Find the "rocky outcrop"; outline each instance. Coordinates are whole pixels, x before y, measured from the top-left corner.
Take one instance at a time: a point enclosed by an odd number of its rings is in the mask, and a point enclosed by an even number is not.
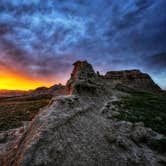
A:
[[[98,90],[101,88],[97,85],[97,76],[91,65],[86,61],[78,61],[73,64],[74,66],[73,72],[71,73],[71,77],[67,83],[66,85],[66,89],[68,94],[72,94],[87,95],[85,94],[92,95],[96,95]]]
[[[161,166],[166,164],[166,156],[154,150],[147,144],[152,140],[157,140],[165,137],[147,128],[146,129],[142,123],[133,123],[122,121],[118,121],[112,117],[116,115],[112,108],[112,102],[118,100],[118,95],[122,94],[119,92],[113,93],[113,90],[110,90],[112,82],[110,80],[106,81],[100,75],[95,73],[91,65],[85,61],[81,62],[79,61],[74,64],[74,69],[70,79],[67,83],[66,88],[70,95],[54,98],[48,107],[42,110],[31,123],[17,144],[13,146],[3,159],[2,164],[4,166],[33,166],[46,165],[62,166],[79,165],[84,166],[88,165],[93,166],[99,165],[106,166],[131,166],[135,165],[140,166]]]
[[[52,101],[53,103],[46,109],[41,112],[33,121],[21,140],[8,154],[3,161],[3,165],[25,166],[54,165],[60,166],[63,165],[80,165],[84,166],[88,165],[117,166],[121,165],[126,166],[132,166],[135,164],[139,166],[145,165],[146,166],[161,166],[165,164],[166,157],[151,149],[146,142],[160,138],[161,136],[150,129],[144,127],[141,123],[139,124],[122,121],[119,122],[112,119],[108,119],[104,117],[102,112],[103,108],[103,103],[107,103],[105,98],[92,98],[73,96],[64,96]]]
[[[90,95],[90,93],[94,95],[96,95],[102,93],[105,88],[105,93],[107,93],[109,89],[113,88],[114,87],[121,87],[121,89],[127,89],[130,91],[142,91],[157,92],[161,92],[161,91],[160,87],[156,84],[154,82],[149,75],[138,70],[132,70],[114,71],[110,71],[105,74],[103,76],[98,73],[99,72],[95,73],[95,72],[91,65],[86,61],[78,61],[73,64],[74,65],[74,69],[71,75],[71,77],[67,83],[66,87],[68,95],[69,94],[86,94]]]
[[[17,146],[19,144],[20,140],[21,139],[23,135],[26,130],[28,123],[24,123],[24,125],[23,126],[19,128],[13,129],[6,131],[1,131],[0,134],[0,165],[2,165],[2,162],[3,158],[7,152],[14,148],[14,146]]]
[[[160,87],[156,84],[154,82],[149,75],[138,70],[124,70],[122,71],[110,71],[105,74],[104,79],[106,79],[112,81],[112,82],[122,84],[140,91],[148,91],[157,92],[161,91]]]

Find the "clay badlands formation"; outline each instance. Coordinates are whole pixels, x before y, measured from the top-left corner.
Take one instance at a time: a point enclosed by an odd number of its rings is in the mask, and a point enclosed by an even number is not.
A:
[[[120,71],[117,72],[113,71],[107,73],[103,76],[93,70],[93,67],[86,61],[79,61],[74,64],[74,69],[66,85],[66,95],[53,98],[49,105],[41,110],[39,113],[26,127],[16,130],[18,136],[9,148],[6,148],[1,156],[1,165],[6,166],[79,166],[131,166],[135,165],[140,166],[161,166],[166,164],[166,155],[155,150],[149,146],[149,142],[156,141],[161,139],[165,136],[156,132],[149,128],[146,128],[142,122],[136,123],[118,120],[114,117],[119,114],[115,109],[113,103],[117,101],[129,91],[135,92],[140,91],[144,91],[152,93],[160,93],[161,89],[155,84],[148,74],[143,73],[138,70]]]

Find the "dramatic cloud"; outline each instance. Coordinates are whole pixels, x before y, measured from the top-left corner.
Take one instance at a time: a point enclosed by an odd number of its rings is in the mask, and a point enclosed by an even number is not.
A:
[[[166,4],[166,0],[89,0],[51,0],[47,1],[39,0],[0,0],[0,65],[6,65],[12,70],[20,72],[30,77],[42,80],[48,79],[52,82],[54,81],[65,82],[69,75],[73,61],[80,59],[87,59],[94,65],[96,69],[102,72],[112,69],[122,69],[139,68],[144,71],[150,73],[155,81],[163,87],[166,87],[165,79],[166,75],[166,18],[165,8]]]
[[[145,65],[147,68],[151,68],[151,70],[155,69],[154,70],[155,73],[157,68],[157,72],[159,71],[163,72],[162,71],[166,70],[166,53],[159,53],[161,54],[157,54],[150,56],[146,57],[145,60]]]

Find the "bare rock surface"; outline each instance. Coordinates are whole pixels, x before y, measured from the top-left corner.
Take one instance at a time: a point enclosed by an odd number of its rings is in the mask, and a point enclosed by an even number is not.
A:
[[[117,83],[128,86],[129,88],[133,88],[139,90],[145,91],[149,91],[156,92],[161,91],[160,87],[156,84],[154,82],[151,78],[147,73],[143,73],[139,70],[124,70],[122,71],[110,71],[105,74],[104,79],[106,79],[111,81],[115,83]]]
[[[162,165],[165,157],[148,147],[147,143],[143,141],[154,139],[158,134],[151,131],[140,124],[134,124],[129,122],[121,121],[120,122],[105,118],[101,112],[103,104],[108,99],[102,98],[99,99],[95,98],[86,98],[73,95],[71,96],[64,96],[57,99],[46,109],[41,112],[32,122],[28,130],[24,135],[19,144],[17,143],[18,147],[11,150],[6,156],[3,161],[3,165],[13,165],[18,166],[22,165],[26,166],[33,165],[73,165],[111,165],[116,166],[122,165],[124,166],[136,164],[136,165],[155,166]]]
[[[2,161],[4,156],[11,150],[9,149],[13,149],[16,148],[19,143],[19,142],[26,130],[28,124],[26,123],[24,123],[24,126],[19,128],[13,129],[6,131],[1,131],[0,134],[0,165],[2,165]]]
[[[143,123],[132,123],[124,121],[117,121],[116,118],[112,118],[113,107],[111,102],[118,100],[123,93],[113,90],[110,81],[106,82],[103,79],[100,75],[95,73],[91,65],[85,61],[81,62],[80,61],[74,64],[74,69],[70,79],[67,83],[66,89],[69,95],[54,98],[48,107],[40,111],[40,112],[33,120],[22,137],[10,150],[3,158],[2,165],[5,166],[88,166],[131,166],[135,165],[140,166],[162,166],[166,165],[166,155],[151,149],[152,148],[148,145],[148,141],[160,139],[164,137],[148,128],[145,128]]]
[[[66,87],[68,93],[71,94],[84,94],[85,96],[86,92],[88,95],[93,94],[97,95],[96,94],[99,87],[97,86],[97,82],[94,82],[97,80],[97,76],[91,65],[86,61],[78,61],[73,64],[74,66],[73,72],[71,73],[71,77],[68,81]]]

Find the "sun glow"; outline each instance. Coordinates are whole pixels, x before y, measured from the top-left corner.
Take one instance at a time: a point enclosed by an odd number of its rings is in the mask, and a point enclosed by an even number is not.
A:
[[[38,79],[34,80],[36,79],[29,78],[28,76],[21,75],[23,74],[16,73],[9,71],[5,71],[4,73],[4,71],[0,73],[0,89],[15,90],[27,90],[34,89],[41,86],[45,86],[48,87],[52,85],[52,82],[38,81]]]

